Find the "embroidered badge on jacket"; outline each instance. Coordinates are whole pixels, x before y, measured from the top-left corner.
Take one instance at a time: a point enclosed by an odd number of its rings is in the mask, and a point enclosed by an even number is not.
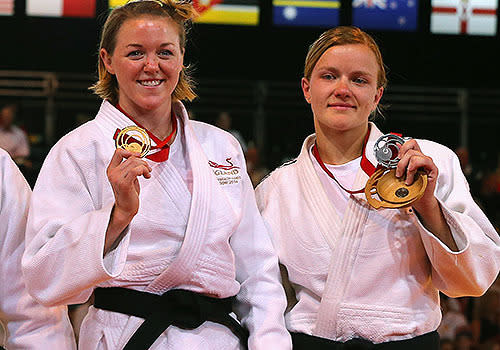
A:
[[[221,165],[213,161],[208,162],[213,171],[216,176],[219,183],[221,185],[237,184],[241,179],[240,171],[240,167],[236,166],[231,162],[231,158],[226,158],[225,162],[229,165]]]

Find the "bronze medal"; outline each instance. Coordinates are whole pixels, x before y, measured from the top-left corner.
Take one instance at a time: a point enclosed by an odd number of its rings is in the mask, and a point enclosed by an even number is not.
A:
[[[404,183],[404,178],[397,178],[395,175],[396,169],[388,169],[380,168],[368,179],[365,189],[365,195],[368,202],[373,208],[377,209],[381,207],[388,208],[400,208],[408,206],[415,201],[421,198],[427,185],[427,175],[417,172],[414,182],[409,186]]]

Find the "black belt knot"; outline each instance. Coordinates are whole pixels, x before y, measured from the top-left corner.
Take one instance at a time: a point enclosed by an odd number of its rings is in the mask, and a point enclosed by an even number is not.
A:
[[[242,344],[246,346],[249,332],[241,326],[236,320],[229,315],[232,311],[232,305],[234,297],[220,299],[206,296],[186,290],[170,290],[161,295],[138,291],[125,288],[113,287],[111,288],[96,288],[94,292],[94,307],[104,310],[118,312],[143,318],[145,320],[131,338],[124,348],[124,350],[148,349],[161,334],[171,325],[184,329],[196,329],[206,321],[216,322],[229,328],[240,340]]]
[[[203,319],[203,312],[201,303],[191,294],[187,294],[182,290],[172,290],[167,292],[160,296],[158,307],[154,312],[155,316],[161,319],[170,319],[172,324],[180,328],[187,329],[194,329],[200,326],[207,318]]]

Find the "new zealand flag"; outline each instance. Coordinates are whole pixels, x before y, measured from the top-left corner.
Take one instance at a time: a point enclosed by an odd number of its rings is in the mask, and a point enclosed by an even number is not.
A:
[[[273,22],[275,25],[288,26],[307,26],[332,27],[339,25],[339,16],[340,0],[273,0]]]
[[[388,30],[411,31],[416,31],[417,27],[418,9],[418,0],[353,0],[353,25],[357,26],[364,29],[375,30]]]

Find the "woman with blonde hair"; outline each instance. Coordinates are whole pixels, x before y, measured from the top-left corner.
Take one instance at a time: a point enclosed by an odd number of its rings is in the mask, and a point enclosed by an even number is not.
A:
[[[268,226],[284,271],[284,281],[291,293],[291,302],[285,316],[287,328],[292,332],[294,349],[439,349],[439,337],[436,330],[440,322],[439,290],[451,297],[467,295],[477,296],[484,293],[497,276],[500,266],[500,239],[490,223],[471,197],[457,158],[450,149],[430,141],[387,137],[368,119],[376,112],[387,82],[381,54],[376,42],[366,33],[355,27],[338,27],[325,32],[312,44],[306,58],[302,88],[305,99],[311,105],[316,133],[307,137],[297,158],[274,171],[256,189],[258,206]],[[384,168],[379,168],[379,163],[395,167],[384,182],[397,184],[396,198],[378,199],[371,186]],[[418,179],[419,187],[410,187]]]
[[[284,326],[283,313],[286,301],[279,279],[277,259],[256,205],[251,183],[246,173],[244,158],[238,142],[226,132],[206,124],[190,120],[181,100],[192,100],[195,96],[183,60],[186,42],[186,27],[196,14],[191,3],[171,0],[130,2],[113,10],[104,25],[99,54],[99,81],[92,89],[104,99],[96,118],[66,135],[53,147],[44,163],[34,190],[27,230],[28,245],[22,262],[28,289],[42,304],[53,305],[83,303],[93,294],[94,302],[82,324],[79,339],[80,349],[241,349],[286,349],[291,347],[290,337]]]

